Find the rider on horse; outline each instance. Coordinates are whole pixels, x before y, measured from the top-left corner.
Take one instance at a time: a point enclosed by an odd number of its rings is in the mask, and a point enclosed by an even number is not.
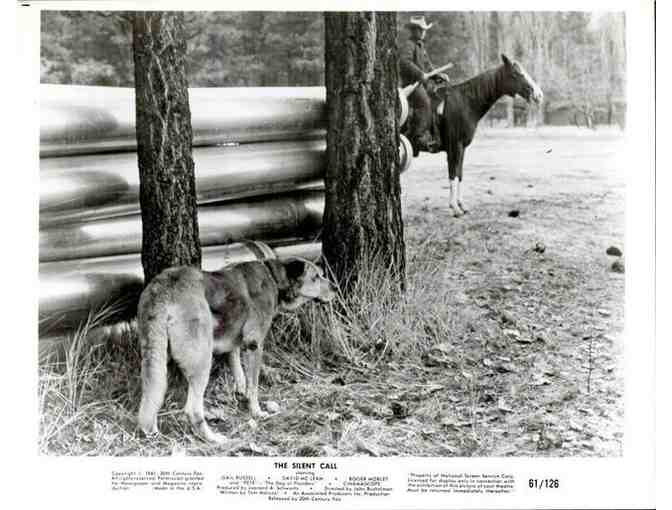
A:
[[[413,146],[414,156],[418,155],[419,151],[438,152],[440,145],[433,133],[432,109],[430,96],[427,89],[428,83],[427,74],[434,68],[424,47],[424,40],[427,30],[431,28],[434,23],[426,24],[425,17],[412,17],[405,26],[410,32],[410,37],[402,47],[400,59],[400,74],[403,87],[417,82],[421,82],[408,99],[414,112],[410,127],[409,138]],[[448,76],[439,74],[444,80],[448,81]]]

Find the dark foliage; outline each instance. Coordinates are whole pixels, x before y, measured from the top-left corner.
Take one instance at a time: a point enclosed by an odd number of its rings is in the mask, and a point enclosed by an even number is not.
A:
[[[434,24],[427,36],[427,47],[430,58],[438,66],[451,61],[454,65],[450,72],[453,81],[461,81],[497,64],[499,54],[503,52],[522,62],[544,91],[546,99],[545,116],[560,108],[571,108],[592,119],[602,116],[612,123],[615,107],[622,107],[625,85],[625,18],[622,13],[558,12],[437,12],[399,13],[397,24],[400,43],[407,35],[404,26],[411,15],[424,15]],[[187,69],[190,86],[308,86],[324,84],[324,20],[321,12],[238,11],[186,13]],[[124,14],[104,12],[42,11],[41,81],[45,83],[133,86],[132,58],[130,26]],[[489,117],[506,117],[503,107],[495,107]],[[510,121],[514,115],[509,105]]]

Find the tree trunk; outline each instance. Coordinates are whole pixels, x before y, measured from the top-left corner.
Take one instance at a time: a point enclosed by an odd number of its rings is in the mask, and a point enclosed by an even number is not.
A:
[[[501,45],[500,36],[500,19],[498,11],[492,11],[489,15],[489,44],[488,67],[496,65],[500,62]]]
[[[396,13],[347,12],[349,13],[325,13],[325,49],[327,106],[328,110],[326,192],[323,239],[323,252],[346,294],[374,263],[390,270],[390,276],[403,290],[405,275],[405,250],[401,212],[398,145],[399,137],[397,88],[398,80],[398,59]]]
[[[514,98],[509,96],[505,96],[506,107],[507,127],[515,127],[514,104]]]
[[[545,84],[544,73],[544,50],[545,40],[544,27],[540,26],[539,31],[539,35],[537,38],[538,45],[536,49],[536,54],[535,77],[538,85],[543,89]],[[534,125],[537,127],[544,124],[544,116],[543,105],[538,105],[534,107],[535,116]],[[545,20],[540,15],[540,25]]]
[[[186,50],[183,13],[136,12],[133,24],[133,44],[135,69],[136,127],[140,181],[140,202],[143,228],[142,261],[146,285],[156,275],[166,268],[181,265],[191,265],[200,267],[201,259],[195,188],[194,166],[191,147],[192,133],[185,63]]]

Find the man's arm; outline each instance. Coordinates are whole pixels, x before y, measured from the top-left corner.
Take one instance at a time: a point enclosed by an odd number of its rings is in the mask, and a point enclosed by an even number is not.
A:
[[[422,51],[422,56],[424,60],[424,65],[428,72],[434,69],[435,67],[431,61],[431,60],[427,52],[423,46]]]

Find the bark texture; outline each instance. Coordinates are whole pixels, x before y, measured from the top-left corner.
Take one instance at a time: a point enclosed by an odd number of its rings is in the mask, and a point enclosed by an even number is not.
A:
[[[396,13],[362,12],[333,13],[325,13],[325,54],[328,119],[327,144],[326,198],[324,219],[323,248],[324,255],[346,292],[352,287],[369,264],[375,261],[390,270],[390,275],[403,289],[405,274],[405,250],[401,212],[398,145],[399,137],[397,88],[398,84],[398,58]]]
[[[133,42],[136,102],[136,130],[140,179],[140,202],[143,226],[142,261],[146,285],[156,275],[168,267],[183,265],[200,266],[201,262],[192,144],[192,131],[185,63],[186,51],[183,13],[136,12],[133,19]]]

